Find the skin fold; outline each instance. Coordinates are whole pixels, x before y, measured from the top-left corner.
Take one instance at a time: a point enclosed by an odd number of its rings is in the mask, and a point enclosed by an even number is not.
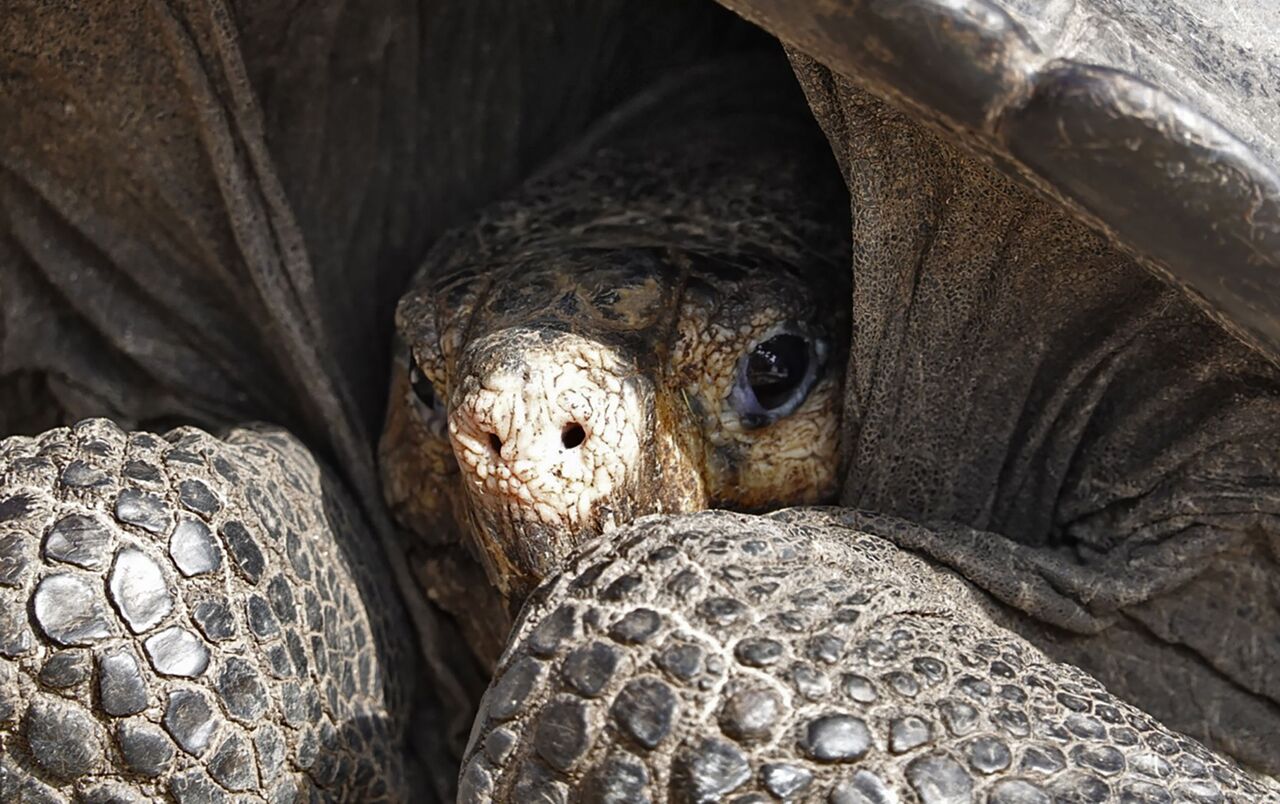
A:
[[[1000,2],[790,3],[750,15],[792,45],[806,101],[745,66],[685,69],[728,42],[688,4],[430,2],[290,8],[273,2],[18,3],[3,15],[0,187],[4,432],[0,463],[0,800],[238,800],[454,798],[450,780],[480,679],[453,621],[480,655],[497,656],[514,606],[535,583],[475,728],[464,780],[472,798],[686,799],[793,795],[841,801],[912,788],[920,798],[1000,793],[1007,800],[1270,800],[1249,775],[1278,775],[1278,387],[1275,367],[1228,334],[1275,332],[1275,162],[1196,115],[1265,126],[1269,55],[1175,12],[1188,2],[1134,4],[1118,22],[1102,0],[1038,11],[1102,25],[1011,24]],[[797,356],[778,336],[800,338],[816,373],[795,406],[765,417],[747,403],[742,374],[766,343],[783,364]],[[498,196],[510,199],[440,243],[402,308],[382,473],[406,534],[388,527],[370,449],[385,390],[393,306],[430,242]],[[642,516],[708,505],[753,511],[825,498],[845,506],[827,514]],[[673,75],[564,151],[588,122],[659,75]],[[288,427],[285,433],[225,428],[257,419]],[[1174,99],[1137,79],[1187,90]],[[522,190],[513,185],[558,152]]]
[[[695,94],[676,97],[667,85],[637,99],[513,196],[437,245],[396,313],[401,342],[380,451],[384,486],[394,513],[416,536],[413,565],[429,594],[449,611],[468,612],[484,584],[473,557],[502,597],[516,605],[580,542],[644,515],[719,507],[751,511],[830,500],[838,487],[837,433],[847,332],[847,284],[841,267],[847,225],[828,153],[797,110],[797,90],[788,80],[748,93],[752,72],[739,70],[711,109]],[[751,353],[763,344],[800,353],[791,392],[772,413],[752,404],[743,382]],[[508,623],[497,600],[486,599],[470,638],[490,660],[500,649]]]
[[[841,412],[840,503],[904,518],[920,526],[882,529],[872,521],[858,528],[952,568],[1008,609],[1004,627],[1056,660],[1092,672],[1117,696],[1264,773],[1273,773],[1274,681],[1268,668],[1275,622],[1274,558],[1276,370],[1110,243],[1056,208],[798,55],[793,59],[812,105],[836,149],[853,208],[853,336]],[[589,356],[569,337],[531,337],[528,330],[554,316],[558,274],[527,318],[482,306],[462,324],[419,312],[413,291],[401,308],[401,333],[422,374],[449,385],[443,426],[459,459],[454,521],[475,536],[492,581],[516,601],[522,596],[510,577],[544,578],[580,540],[582,513],[564,505],[558,520],[512,514],[483,460],[486,432],[505,444],[518,403],[493,399],[549,386],[538,369],[509,382],[489,379],[527,355],[535,360],[552,341],[583,371],[629,372],[611,344]],[[724,505],[759,511],[761,497],[698,498],[688,475],[715,489],[725,476],[713,450],[700,464],[681,460],[685,428],[641,391],[614,440],[625,451],[635,422],[668,422],[649,438],[668,461],[652,471],[643,448],[621,463],[655,473],[659,494],[630,515],[686,509],[659,507],[663,492],[684,494],[689,507]],[[521,250],[581,237],[576,215],[592,216],[595,208],[583,203],[544,230],[536,195],[517,196],[509,208]],[[435,299],[436,310],[470,304],[491,290],[513,293],[536,268],[513,279],[491,258],[479,278],[462,275],[467,290]],[[468,259],[505,240],[502,227],[482,224],[445,248]],[[693,395],[689,411],[704,409],[706,398],[733,399],[730,385],[710,379],[718,394]],[[615,192],[646,183],[614,165]],[[569,255],[560,257],[582,277],[602,269]],[[714,357],[695,361],[703,378],[723,377]],[[727,187],[701,187],[709,204],[722,203]],[[620,577],[604,596],[624,595],[633,582]],[[439,342],[440,358],[423,358],[417,345]],[[687,341],[714,354],[718,337]],[[735,431],[724,419],[705,443]],[[577,588],[571,584],[542,603],[547,608]],[[645,217],[619,219],[643,230]]]

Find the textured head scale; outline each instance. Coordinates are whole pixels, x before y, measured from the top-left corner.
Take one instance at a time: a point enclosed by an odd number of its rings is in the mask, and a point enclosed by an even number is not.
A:
[[[474,227],[454,233],[439,244],[397,311],[397,328],[405,348],[393,384],[382,453],[388,498],[403,523],[437,546],[468,530],[489,578],[508,599],[521,599],[580,542],[643,514],[714,507],[754,510],[823,500],[835,493],[840,387],[847,336],[848,279],[840,264],[847,247],[837,175],[823,143],[800,115],[790,116],[795,90],[761,94],[757,89],[707,115],[696,97],[684,109],[664,103],[662,120],[623,115],[567,159],[491,210]],[[450,583],[439,576],[428,587]]]

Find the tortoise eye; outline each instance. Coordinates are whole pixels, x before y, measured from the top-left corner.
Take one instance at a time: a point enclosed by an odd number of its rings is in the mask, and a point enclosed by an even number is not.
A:
[[[757,344],[740,360],[737,377],[730,393],[730,403],[748,429],[763,427],[794,412],[804,401],[818,378],[825,362],[827,350],[825,342],[795,334],[786,333],[773,336]]]
[[[419,402],[428,410],[438,413],[437,406],[438,401],[433,384],[422,373],[415,362],[411,361],[409,372],[409,378],[412,389]]]

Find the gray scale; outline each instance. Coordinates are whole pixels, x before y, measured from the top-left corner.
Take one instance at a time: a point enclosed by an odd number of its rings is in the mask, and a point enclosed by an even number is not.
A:
[[[854,716],[843,714],[828,714],[812,720],[805,725],[800,742],[801,750],[812,759],[821,762],[848,762],[862,757],[871,747],[871,735],[864,721]]]
[[[772,688],[744,687],[728,695],[720,712],[719,723],[723,732],[741,743],[767,739],[772,735],[784,705],[781,696]]]
[[[192,612],[192,619],[206,638],[214,642],[218,642],[232,639],[236,634],[235,620],[229,605],[225,600],[217,599],[205,599],[197,602]]]
[[[120,721],[116,728],[116,740],[127,767],[134,772],[151,777],[158,776],[170,766],[175,753],[174,745],[168,736],[156,726],[144,720],[135,719]]]
[[[48,638],[64,646],[93,644],[114,634],[117,629],[98,588],[86,577],[66,572],[45,576],[37,585],[33,597],[33,612],[35,620]]]
[[[755,667],[763,667],[773,664],[781,658],[785,650],[784,645],[776,640],[766,637],[744,639],[734,647],[734,656],[742,664]]]
[[[567,683],[579,694],[590,697],[598,695],[608,682],[617,666],[621,653],[618,649],[604,642],[596,641],[575,649],[565,658],[562,668],[563,675]]]
[[[1010,766],[1012,759],[1012,753],[1006,743],[994,737],[979,737],[969,743],[967,749],[968,762],[971,768],[981,774],[990,774],[1005,770]]]
[[[128,648],[120,648],[99,653],[97,661],[97,673],[98,693],[102,708],[108,714],[118,717],[136,714],[145,710],[148,705],[148,685],[137,660]]]
[[[675,753],[671,772],[675,781],[694,801],[725,795],[738,789],[751,778],[751,767],[747,755],[733,744],[717,738],[707,737],[683,746]]]
[[[926,744],[930,741],[930,723],[919,716],[909,715],[891,721],[889,729],[889,746],[891,751],[898,754],[907,752]]]
[[[222,560],[221,552],[208,526],[200,520],[188,517],[181,517],[170,539],[169,546],[169,555],[174,564],[184,576],[190,577],[214,572],[220,568]]]
[[[208,759],[208,771],[210,776],[223,787],[233,791],[244,791],[256,787],[259,781],[251,744],[238,734],[233,734],[221,743]]]
[[[802,766],[785,763],[766,763],[761,768],[761,780],[768,791],[776,797],[784,799],[803,794],[812,783],[814,776],[813,772]]]
[[[402,762],[386,746],[402,741],[407,719],[388,715],[385,661],[398,661],[407,638],[387,639],[398,628],[384,588],[352,573],[328,524],[325,505],[350,506],[341,496],[325,504],[279,499],[273,505],[288,511],[298,538],[289,556],[282,536],[278,548],[259,549],[260,575],[253,583],[254,551],[241,544],[240,564],[218,532],[226,522],[258,523],[245,501],[246,481],[264,498],[294,487],[273,482],[283,461],[310,460],[307,453],[264,440],[256,455],[244,450],[260,438],[250,431],[233,431],[224,442],[201,433],[185,450],[214,456],[242,480],[232,487],[221,474],[205,474],[205,459],[166,461],[175,447],[159,437],[128,441],[137,454],[125,459],[119,429],[94,421],[46,437],[47,466],[5,450],[24,439],[0,441],[0,473],[10,473],[15,460],[34,486],[22,496],[6,498],[8,519],[0,533],[0,657],[22,657],[20,664],[0,659],[0,739],[18,749],[4,757],[6,780],[35,800],[131,801],[186,800],[292,801],[298,790],[349,800],[403,799]],[[291,697],[282,686],[296,675],[289,645],[310,669],[310,642],[327,628],[322,618],[306,623],[303,600],[320,612],[330,607],[342,662],[312,670]],[[332,566],[322,585],[297,573],[299,567]],[[320,478],[313,464],[294,473],[319,500],[320,487],[300,478]],[[310,772],[292,761],[302,742],[310,743]],[[273,622],[276,638],[260,644],[253,629]],[[327,718],[335,723],[307,738],[299,731]],[[366,539],[367,531],[351,527],[339,538]],[[291,702],[297,728],[285,725],[284,713]],[[367,561],[378,561],[368,546],[358,549]],[[255,619],[251,625],[246,601],[254,597]],[[300,630],[287,640],[281,622]],[[384,612],[389,619],[370,619],[368,612]],[[270,541],[250,534],[255,546]],[[358,671],[342,670],[348,660]]]
[[[173,604],[166,579],[158,563],[146,553],[134,547],[122,547],[116,554],[108,579],[108,594],[113,604],[130,629],[136,634],[144,633],[159,623],[170,613]]]
[[[150,661],[155,670],[162,675],[191,678],[202,675],[208,667],[210,656],[206,644],[194,633],[187,629],[175,626],[160,631],[146,638],[143,644]]]
[[[855,528],[836,524],[834,533],[797,535],[797,524],[830,522],[822,512],[793,512],[758,520],[717,512],[632,525],[629,548],[617,533],[585,550],[524,612],[476,723],[461,780],[465,801],[589,790],[633,800],[662,801],[674,790],[691,799],[857,802],[1045,802],[1059,797],[1100,802],[1124,789],[1137,794],[1155,785],[1191,798],[1194,784],[1241,803],[1265,789],[1238,769],[1208,773],[1203,748],[1160,727],[1074,669],[1058,665],[981,614],[954,605],[966,595],[957,580]],[[593,599],[588,613],[574,619],[577,648],[548,650],[551,615],[567,602],[612,585],[621,569],[600,561],[616,550],[620,566],[630,554],[663,556],[624,573],[640,579],[622,600]],[[801,582],[800,597],[812,629],[782,630],[763,611]],[[636,612],[663,612],[660,634],[649,640],[616,640],[614,630]],[[723,575],[714,589],[673,582],[696,566],[713,577],[722,563],[742,569]],[[818,539],[825,566],[816,569],[795,546],[799,539]],[[751,594],[765,571],[779,587],[770,595]],[[1125,729],[1131,737],[1111,741],[1107,729]],[[926,619],[914,616],[923,606],[935,613]],[[858,617],[836,616],[857,609]]]
[[[877,776],[868,770],[859,770],[850,778],[836,784],[827,798],[829,804],[895,804],[900,798]]]
[[[162,535],[166,533],[170,525],[172,513],[164,499],[154,494],[133,488],[128,488],[121,491],[116,500],[114,512],[116,517],[120,522],[136,526],[157,535]]]
[[[270,703],[267,688],[258,670],[246,659],[233,656],[223,660],[221,670],[218,675],[215,687],[229,715],[247,725],[254,725],[268,710]]]
[[[43,545],[44,559],[71,564],[92,570],[99,570],[105,567],[110,558],[113,535],[106,525],[95,517],[79,514],[71,514],[56,521],[46,534]]]
[[[106,472],[96,468],[85,462],[77,460],[68,463],[61,473],[60,479],[61,485],[79,489],[110,485],[110,479]]]
[[[169,693],[164,708],[163,725],[170,735],[182,749],[198,757],[204,753],[220,724],[213,707],[204,693],[190,688],[180,688]]]
[[[560,771],[566,771],[573,767],[588,749],[592,740],[592,720],[588,715],[587,703],[567,697],[551,703],[540,712],[534,725],[534,743],[537,754],[552,767]]]
[[[648,641],[658,630],[662,624],[661,616],[649,609],[636,609],[629,612],[614,625],[609,633],[616,640],[623,643],[639,643]]]
[[[178,485],[178,496],[180,504],[189,510],[208,516],[216,514],[222,507],[221,503],[208,485],[197,479],[182,480]]]
[[[236,564],[247,580],[254,584],[258,582],[264,570],[264,556],[252,535],[242,523],[233,520],[224,524],[219,532]]]
[[[52,654],[40,669],[39,681],[45,686],[57,689],[72,688],[82,683],[89,677],[90,667],[88,652],[83,651],[68,650]]]
[[[103,753],[101,727],[81,708],[56,698],[41,696],[32,701],[27,711],[25,732],[27,743],[34,759],[44,771],[59,779],[72,780],[90,773],[101,765]]]
[[[657,677],[641,677],[630,681],[618,692],[610,711],[616,726],[642,749],[651,750],[669,735],[674,724],[678,699],[677,695],[670,685]]]

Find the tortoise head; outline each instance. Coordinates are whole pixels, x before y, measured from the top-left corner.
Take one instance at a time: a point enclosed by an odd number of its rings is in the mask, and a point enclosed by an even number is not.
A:
[[[492,583],[508,598],[520,599],[582,541],[645,514],[720,507],[749,511],[824,500],[836,492],[841,373],[845,338],[841,304],[801,267],[652,246],[609,248],[590,246],[520,255],[502,264],[426,277],[402,301],[396,317],[402,344],[381,453],[389,498],[401,521],[421,534],[456,527],[471,539]]]
[[[792,78],[770,90],[735,68],[732,82],[693,82],[716,91],[716,102],[684,89],[659,103],[643,98],[474,222],[439,241],[396,311],[400,346],[380,451],[385,494],[398,519],[423,540],[437,567],[451,544],[466,543],[508,602],[518,602],[583,541],[645,514],[721,507],[747,511],[821,501],[836,493],[841,376],[848,342],[848,195],[825,140],[813,125]],[[460,574],[449,568],[424,583],[438,600]]]

